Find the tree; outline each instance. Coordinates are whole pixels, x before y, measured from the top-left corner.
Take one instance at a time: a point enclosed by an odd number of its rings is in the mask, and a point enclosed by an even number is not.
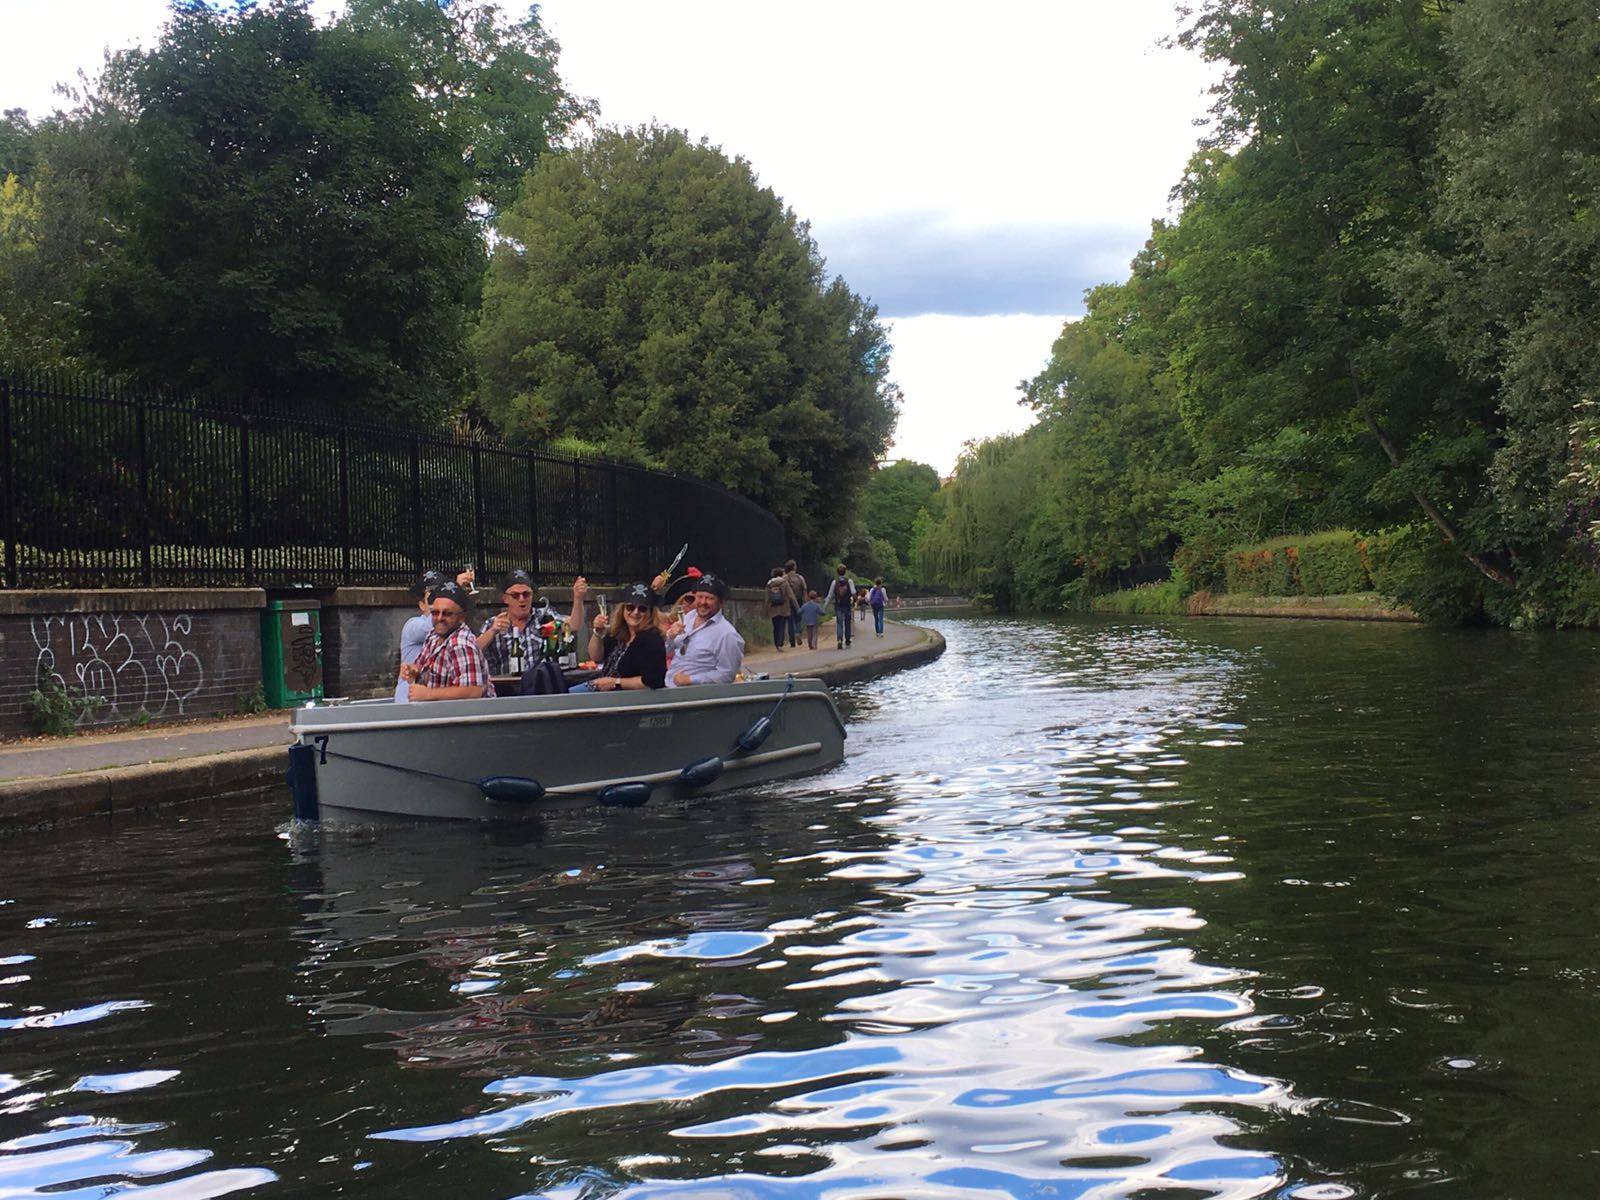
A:
[[[1177,301],[1169,316],[1180,407],[1206,468],[1217,469],[1288,424],[1334,440],[1361,429],[1389,467],[1370,497],[1369,517],[1393,519],[1401,502],[1421,512],[1484,575],[1506,585],[1513,581],[1500,544],[1486,524],[1483,472],[1497,421],[1487,393],[1453,369],[1440,343],[1396,313],[1385,285],[1393,250],[1425,224],[1433,183],[1429,170],[1438,119],[1428,100],[1446,77],[1441,10],[1426,0],[1377,5],[1328,0],[1273,7],[1256,0],[1207,0],[1182,40],[1226,69],[1216,94],[1217,138],[1196,158],[1178,191],[1186,206],[1179,222],[1157,234]]]
[[[574,433],[614,454],[708,477],[765,505],[785,522],[800,556],[836,548],[847,534],[850,506],[889,441],[899,394],[888,378],[889,344],[874,307],[837,278],[829,280],[805,225],[756,179],[748,164],[673,129],[604,131],[571,153],[542,160],[502,218],[474,341],[483,410],[514,438],[540,444]]]
[[[912,530],[918,514],[925,509],[939,489],[940,481],[937,472],[929,465],[908,460],[897,460],[877,468],[867,482],[859,508],[861,523],[869,538],[883,540],[892,547],[898,564],[908,561],[911,550]]]
[[[595,104],[567,93],[557,70],[558,45],[543,27],[535,5],[518,18],[509,17],[497,3],[476,0],[351,0],[343,21],[385,47],[407,65],[425,101],[463,149],[465,165],[474,180],[475,197],[488,221],[516,198],[523,176],[562,141],[572,127],[594,115]]]
[[[74,106],[36,123],[20,110],[9,110],[0,121],[0,362],[37,367],[94,367],[83,338],[83,295],[96,273],[120,249],[122,232],[114,213],[114,200],[131,182],[131,119],[126,107],[126,60],[109,59],[98,85],[73,94]]]
[[[1600,365],[1594,353],[1594,334],[1600,322],[1600,227],[1594,198],[1600,194],[1600,112],[1595,92],[1600,36],[1592,6],[1576,0],[1476,0],[1453,11],[1446,40],[1453,76],[1436,104],[1442,119],[1438,198],[1428,227],[1417,235],[1393,274],[1392,291],[1405,314],[1448,347],[1453,361],[1494,395],[1497,434],[1488,470],[1494,534],[1509,547],[1520,577],[1564,556],[1570,539],[1582,536],[1597,494],[1570,486],[1575,411],[1600,395]]]
[[[1041,436],[1050,440],[1052,463],[1042,511],[1055,539],[1069,550],[1074,563],[1092,576],[1162,556],[1172,532],[1169,498],[1187,471],[1192,455],[1177,415],[1173,383],[1162,359],[1149,354],[1138,312],[1141,283],[1137,275],[1128,283],[1090,289],[1085,318],[1065,324],[1045,369],[1024,385],[1024,401],[1042,415]]]
[[[483,246],[466,207],[472,185],[459,142],[419,96],[408,65],[347,26],[319,29],[299,0],[275,0],[227,17],[199,3],[175,9],[158,46],[133,65],[135,184],[123,208],[125,246],[89,288],[87,323],[92,346],[109,365],[148,380],[256,395],[269,392],[384,416],[438,414],[461,391],[468,303],[483,263]]]

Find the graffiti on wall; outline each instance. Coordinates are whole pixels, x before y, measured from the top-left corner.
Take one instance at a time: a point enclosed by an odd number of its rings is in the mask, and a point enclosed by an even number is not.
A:
[[[129,720],[143,713],[153,717],[184,715],[186,703],[201,690],[206,672],[197,648],[191,613],[109,613],[105,614],[68,614],[34,617],[30,625],[37,649],[36,678],[53,680],[63,687],[102,700],[104,706],[94,715],[101,720]]]

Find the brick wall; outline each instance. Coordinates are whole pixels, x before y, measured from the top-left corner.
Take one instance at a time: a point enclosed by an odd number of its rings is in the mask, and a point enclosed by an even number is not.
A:
[[[420,610],[407,590],[402,588],[341,588],[316,594],[321,601],[324,695],[331,697],[366,698],[393,692],[397,676],[401,625]]]
[[[260,619],[267,596],[259,589],[119,589],[94,591],[0,591],[0,737],[33,732],[28,700],[41,673],[76,695],[98,698],[101,703],[81,713],[79,727],[112,726],[236,712],[261,686]],[[324,695],[366,697],[390,693],[395,683],[401,625],[418,610],[405,589],[342,588],[308,594],[321,603]],[[738,588],[729,599],[729,615],[765,627],[764,591]],[[542,589],[559,612],[570,611],[569,588]],[[480,622],[498,610],[498,598],[485,595],[477,616]]]
[[[33,731],[28,700],[42,675],[75,694],[97,698],[100,702],[80,715],[79,726],[112,725],[232,712],[261,685],[260,614],[266,596],[258,589],[129,589],[96,591],[16,591],[0,593],[0,735],[12,736]]]

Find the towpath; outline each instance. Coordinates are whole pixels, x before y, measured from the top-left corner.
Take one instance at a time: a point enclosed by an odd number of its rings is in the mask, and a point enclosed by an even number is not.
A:
[[[110,732],[0,746],[0,833],[89,816],[117,814],[179,801],[259,789],[281,780],[284,748],[289,740],[287,711],[263,715],[188,723],[180,726]],[[830,621],[816,651],[801,649],[776,652],[771,645],[746,647],[745,671],[819,678],[835,684],[859,680],[929,660],[943,651],[943,640],[932,631],[890,621],[881,640],[869,628],[846,649],[836,650]]]

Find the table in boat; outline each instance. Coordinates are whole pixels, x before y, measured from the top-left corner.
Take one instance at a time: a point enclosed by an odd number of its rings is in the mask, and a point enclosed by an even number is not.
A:
[[[492,675],[492,681],[498,696],[508,696],[519,695],[522,677],[514,674]],[[589,681],[601,675],[601,668],[564,668],[562,669],[568,688]]]

